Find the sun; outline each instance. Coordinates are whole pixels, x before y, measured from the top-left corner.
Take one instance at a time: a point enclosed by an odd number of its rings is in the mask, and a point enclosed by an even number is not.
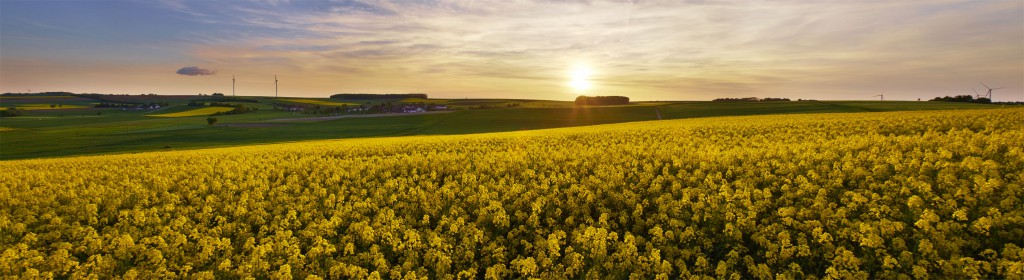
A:
[[[593,84],[589,81],[590,75],[589,69],[579,67],[573,70],[569,84],[574,90],[579,91],[585,91],[591,88]]]

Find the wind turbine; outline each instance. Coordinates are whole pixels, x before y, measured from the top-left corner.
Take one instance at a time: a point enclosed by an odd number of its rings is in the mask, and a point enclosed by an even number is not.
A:
[[[232,96],[235,96],[235,77],[233,74],[232,79]]]
[[[988,89],[987,94],[987,98],[991,100],[992,98],[992,94],[993,90],[1000,89],[1002,89],[1002,87],[996,88],[992,88],[983,83],[981,83],[982,85]]]
[[[880,101],[884,101],[884,95],[881,94],[879,95],[872,96],[875,97],[880,97]]]
[[[979,93],[974,89],[972,87],[972,92],[973,90],[975,94],[975,98],[977,99],[980,99],[981,98]]]
[[[279,97],[278,96],[278,81],[275,73],[275,98]]]

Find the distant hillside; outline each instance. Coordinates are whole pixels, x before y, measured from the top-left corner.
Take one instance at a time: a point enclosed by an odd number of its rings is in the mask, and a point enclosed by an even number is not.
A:
[[[421,93],[403,93],[381,94],[359,93],[343,93],[341,94],[335,94],[330,96],[330,98],[337,99],[393,99],[416,98],[428,99],[427,94]]]
[[[0,94],[0,96],[71,96],[76,94],[69,92],[51,92],[29,93],[13,93],[10,92],[6,93]]]

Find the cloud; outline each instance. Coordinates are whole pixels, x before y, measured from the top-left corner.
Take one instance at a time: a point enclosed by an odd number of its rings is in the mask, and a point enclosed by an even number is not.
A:
[[[187,66],[177,70],[177,74],[189,76],[197,76],[214,75],[218,71],[211,69],[206,69],[200,68],[196,66]]]

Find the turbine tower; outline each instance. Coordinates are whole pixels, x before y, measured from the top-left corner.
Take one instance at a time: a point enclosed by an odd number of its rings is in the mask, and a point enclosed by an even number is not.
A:
[[[884,95],[881,94],[879,95],[872,96],[875,97],[880,97],[880,101],[884,101]]]
[[[279,97],[278,96],[278,81],[275,73],[275,98]]]
[[[988,89],[986,98],[987,97],[990,100],[992,100],[992,94],[993,90],[1000,89],[1002,89],[1002,87],[996,88],[992,88],[983,83],[981,83],[984,87]]]
[[[233,74],[232,79],[232,96],[235,96],[235,77]]]

